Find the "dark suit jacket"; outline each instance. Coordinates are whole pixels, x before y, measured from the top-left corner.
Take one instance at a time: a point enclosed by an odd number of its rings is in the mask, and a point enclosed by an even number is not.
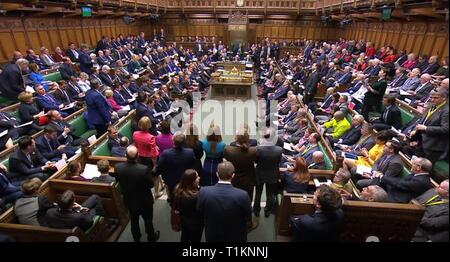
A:
[[[113,87],[113,78],[107,74],[103,72],[100,72],[99,75],[100,78],[104,84],[110,87]]]
[[[346,133],[341,137],[342,141],[341,144],[347,145],[351,146],[357,143],[361,136],[361,125],[360,125],[356,127],[353,127]]]
[[[79,55],[77,60],[72,50],[70,49],[69,48],[66,52],[67,56],[71,59],[72,62],[78,62],[79,60]],[[74,50],[79,54],[80,56],[80,52],[79,50]]]
[[[18,149],[10,155],[9,160],[9,165],[10,171],[8,175],[9,178],[17,178],[26,177],[30,175],[38,173],[42,173],[41,167],[44,166],[47,161],[40,153],[37,149],[31,156],[32,163],[30,162],[23,152],[19,149]]]
[[[300,242],[337,242],[339,239],[344,219],[344,212],[340,209],[335,212],[336,213],[328,214],[320,211],[316,211],[313,215],[304,215],[292,217],[289,222],[290,227],[293,234],[293,241]]]
[[[420,100],[429,95],[431,91],[434,87],[429,81],[428,83],[423,86],[419,85],[416,89],[415,91],[416,93],[414,96],[415,101],[416,100]]]
[[[69,211],[61,211],[57,206],[46,211],[45,220],[47,223],[48,227],[55,228],[65,228],[69,229],[73,228],[77,226],[84,230],[89,229],[92,225],[94,221],[93,218],[95,216],[90,213],[92,212],[85,213],[81,212]]]
[[[276,183],[279,174],[278,170],[280,161],[281,161],[281,157],[283,150],[281,147],[274,145],[270,143],[264,143],[258,146],[257,145],[256,169],[256,180],[257,184],[270,183]]]
[[[224,152],[224,157],[234,165],[235,171],[235,175],[232,181],[233,186],[246,190],[250,190],[256,185],[256,181],[255,168],[254,164],[256,160],[256,151],[257,151],[255,147],[249,147],[247,151],[243,151],[240,146],[226,146]]]
[[[51,161],[56,161],[62,158],[62,151],[56,149],[60,146],[60,144],[57,139],[51,140],[50,141],[46,140],[45,136],[43,135],[36,139],[36,145],[40,153],[47,159]]]
[[[387,187],[388,198],[390,202],[403,203],[409,203],[412,199],[417,197],[432,187],[429,175],[417,175],[411,174],[405,177],[395,177],[383,176],[380,181],[382,185],[386,185]]]
[[[185,170],[189,169],[193,169],[195,166],[195,156],[192,148],[183,148],[179,149],[175,148],[171,148],[165,150],[160,156],[158,162],[158,173],[162,174],[165,183],[172,189],[173,189],[180,180]]]
[[[17,100],[18,94],[26,90],[25,89],[23,82],[21,70],[19,68],[16,64],[7,64],[3,71],[0,75],[0,88],[1,96],[8,98],[12,100]]]
[[[79,51],[79,58],[80,64],[79,66],[81,71],[86,73],[89,74],[91,73],[91,69],[93,66],[92,60],[89,54],[82,52],[84,51]]]
[[[413,241],[422,241],[424,242],[430,240],[434,242],[448,242],[449,238],[449,206],[448,201],[446,204],[434,205],[426,206],[424,215],[423,215],[422,219],[413,239]],[[427,191],[416,199],[419,203],[423,204],[437,194],[436,189],[432,188]]]
[[[388,156],[384,154],[374,163],[372,170],[377,171],[378,171],[384,174],[384,177],[401,177],[401,176],[403,169],[403,162],[400,156],[401,155],[396,154]],[[388,158],[387,160],[385,159]]]
[[[93,125],[103,125],[109,123],[111,120],[111,107],[103,96],[96,90],[91,89],[86,92],[87,115],[87,122]]]
[[[76,138],[73,137],[73,131],[74,133],[76,129],[70,124],[64,121],[58,122],[51,121],[48,125],[50,127],[52,127],[56,129],[58,134],[58,138],[57,139],[60,144],[65,144],[72,143]],[[64,128],[68,128],[72,131],[66,136],[68,137],[64,137],[62,134],[64,130]]]
[[[243,242],[247,240],[247,222],[250,217],[251,219],[251,203],[248,194],[243,190],[233,187],[232,185],[219,182],[213,186],[202,187],[198,195],[197,208],[204,219],[205,225],[205,233],[206,241],[211,242]]]
[[[153,195],[151,189],[154,185],[154,183],[148,166],[136,163],[126,162],[117,164],[116,163],[115,170],[116,178],[120,185],[121,190],[123,195],[125,205],[130,209],[130,211],[143,209],[141,207],[150,207],[153,203]]]
[[[19,114],[21,119],[24,123],[35,120],[34,119],[33,116],[39,113],[40,112],[39,110],[34,104],[20,103],[19,110]]]
[[[305,88],[305,93],[310,93],[314,95],[317,93],[317,85],[320,79],[319,77],[319,73],[317,71],[312,73],[311,73],[307,79],[304,86]]]
[[[78,73],[74,70],[73,65],[64,63],[59,67],[59,71],[61,75],[62,79],[69,81],[67,80],[69,80],[71,76],[73,76],[77,77]]]
[[[45,95],[40,95],[36,96],[36,103],[40,109],[45,111],[46,112],[50,111],[51,110],[55,110],[60,111],[59,104],[57,100],[51,95],[53,94],[47,94],[44,96]]]
[[[55,99],[61,104],[65,104],[66,105],[71,103],[75,101],[74,100],[71,96],[67,90],[65,90],[65,91],[67,95],[67,98],[63,92],[63,90],[58,88],[52,94]]]
[[[392,126],[397,129],[400,130],[402,126],[401,114],[400,110],[397,105],[392,105],[389,109],[385,108],[382,113],[379,120],[383,122],[382,123]],[[388,110],[386,118],[384,118],[384,113],[385,115],[386,110]]]
[[[442,159],[448,151],[449,119],[449,109],[448,103],[442,107],[434,112],[426,121],[426,117],[428,112],[424,113],[420,122],[427,126],[427,130],[425,132],[421,132],[422,136],[422,146],[426,153],[431,151],[436,152],[443,152]]]
[[[116,157],[126,157],[126,148],[124,147],[120,147],[120,146],[118,147],[112,147],[111,152],[111,156]]]

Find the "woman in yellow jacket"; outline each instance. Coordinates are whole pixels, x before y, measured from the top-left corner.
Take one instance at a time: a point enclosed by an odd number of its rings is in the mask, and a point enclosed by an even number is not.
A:
[[[358,156],[357,160],[349,158],[344,158],[344,168],[349,170],[360,165],[369,167],[373,167],[374,163],[381,157],[383,153],[384,147],[387,141],[391,139],[391,136],[386,132],[381,131],[377,136],[375,142],[377,143],[368,151],[364,147],[360,152],[362,156]]]

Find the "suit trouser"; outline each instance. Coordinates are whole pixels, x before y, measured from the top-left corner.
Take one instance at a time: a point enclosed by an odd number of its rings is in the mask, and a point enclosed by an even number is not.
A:
[[[256,187],[255,199],[253,207],[254,212],[255,212],[259,213],[261,209],[260,202],[261,202],[261,198],[264,185],[266,186],[266,205],[264,209],[266,211],[272,211],[274,207],[275,203],[275,193],[276,183],[267,183],[257,184]]]
[[[89,214],[93,217],[97,215],[101,216],[105,216],[106,213],[103,207],[101,200],[99,196],[94,194],[95,195],[92,195],[85,201],[80,205],[83,207],[85,207],[90,209]]]
[[[145,231],[147,235],[149,241],[154,240],[155,236],[155,234],[153,224],[153,204],[147,204],[135,209],[130,209],[130,212],[131,230],[133,238],[135,241],[139,241],[141,237],[141,234],[139,224],[139,217],[142,216],[144,221]]]

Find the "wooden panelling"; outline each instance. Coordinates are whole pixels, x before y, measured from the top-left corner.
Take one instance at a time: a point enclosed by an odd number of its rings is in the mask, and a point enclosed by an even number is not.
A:
[[[437,55],[441,57],[448,56],[449,51],[448,44],[448,25],[444,23],[431,23],[429,24],[416,22],[402,23],[387,22],[385,23],[378,22],[374,23],[368,23],[360,22],[348,27],[342,28],[337,34],[349,39],[353,39],[358,40],[362,39],[373,42],[376,48],[385,45],[391,45],[397,49],[405,49],[409,52],[412,52],[418,54]]]
[[[97,19],[89,18],[85,19],[69,18],[14,18],[0,17],[0,64],[10,60],[14,50],[20,50],[24,55],[27,48],[33,48],[37,54],[40,54],[40,49],[43,45],[52,51],[58,46],[64,49],[68,47],[68,42],[73,42],[77,44],[86,43],[92,46],[96,45],[98,40],[104,35],[111,37],[116,36],[120,33],[126,35],[130,33],[137,35],[140,29],[138,25],[127,26],[122,19]]]

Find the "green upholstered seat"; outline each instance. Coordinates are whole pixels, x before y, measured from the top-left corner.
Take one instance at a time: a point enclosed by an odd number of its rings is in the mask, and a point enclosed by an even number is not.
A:
[[[9,170],[9,155],[7,158],[3,159],[0,163],[7,167]]]
[[[437,178],[436,179],[436,180],[441,181],[449,178],[449,162],[442,160],[435,162],[433,169],[433,177]]]
[[[406,110],[400,107],[401,116],[402,122],[402,127],[406,127],[406,126],[411,120],[415,118],[415,115],[413,113],[409,112]]]
[[[111,156],[111,151],[108,146],[107,140],[105,140],[93,150],[92,155],[97,156]]]
[[[130,141],[130,143],[133,143],[133,136],[132,121],[128,121],[119,129],[119,133],[127,137]]]
[[[59,71],[52,73],[49,74],[44,76],[45,80],[54,82],[58,82],[58,81],[62,80],[62,79],[61,75]]]
[[[68,122],[75,128],[74,135],[80,137],[88,139],[89,137],[96,134],[96,130],[90,130],[86,121],[83,115],[81,115],[73,119]]]
[[[333,162],[331,157],[327,152],[325,148],[322,144],[322,142],[319,142],[319,147],[320,149],[324,155],[324,159],[327,171],[328,170],[333,170]]]
[[[0,105],[4,106],[11,105],[13,103],[15,102],[13,101],[8,98],[1,96],[0,97]]]

